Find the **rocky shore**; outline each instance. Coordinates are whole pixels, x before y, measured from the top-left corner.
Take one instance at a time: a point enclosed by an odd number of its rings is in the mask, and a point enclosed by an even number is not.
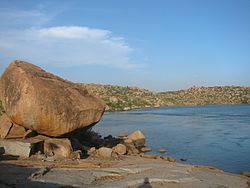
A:
[[[202,187],[213,188],[225,187],[230,188],[245,188],[250,187],[250,181],[249,174],[239,175],[227,173],[215,168],[207,166],[200,166],[177,163],[175,159],[165,156],[145,154],[143,151],[145,147],[145,137],[141,131],[136,131],[129,135],[121,134],[116,137],[110,135],[104,138],[94,132],[89,132],[83,141],[76,138],[71,138],[69,142],[62,142],[62,139],[53,140],[49,139],[54,148],[47,148],[46,143],[46,138],[43,145],[43,153],[41,149],[34,153],[30,153],[29,157],[21,156],[17,156],[17,151],[21,143],[25,143],[25,140],[17,140],[14,145],[13,140],[9,140],[13,145],[7,145],[13,148],[11,155],[7,152],[0,154],[0,187],[82,187],[161,187],[198,188]],[[2,145],[2,149],[6,149],[6,145]],[[66,148],[73,147],[69,150]],[[3,140],[0,140],[1,145]]]
[[[197,187],[220,188],[249,187],[249,173],[245,172],[244,176],[226,173],[212,167],[187,165],[178,163],[172,157],[159,155],[166,152],[166,148],[161,148],[158,155],[145,154],[151,150],[146,145],[146,137],[139,129],[131,133],[122,133],[116,136],[103,137],[90,129],[101,119],[105,109],[105,105],[101,99],[92,95],[90,89],[63,79],[45,71],[38,67],[29,63],[21,61],[13,61],[5,71],[0,80],[0,97],[2,101],[2,113],[0,119],[0,187],[100,187]]]

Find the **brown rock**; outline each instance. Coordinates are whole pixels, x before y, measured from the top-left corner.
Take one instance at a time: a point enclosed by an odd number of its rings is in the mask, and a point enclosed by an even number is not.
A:
[[[95,147],[91,147],[87,152],[88,155],[93,156],[97,154],[97,151]]]
[[[139,150],[142,152],[143,152],[143,153],[152,151],[152,149],[148,147],[143,147]]]
[[[14,124],[12,124],[12,126],[9,131],[6,137],[4,138],[23,138],[25,136],[26,132],[25,128],[21,126]]]
[[[6,114],[4,113],[0,118],[0,138],[5,138],[8,134],[12,126],[12,124],[10,120]]]
[[[140,152],[139,151],[135,146],[132,140],[133,139],[127,138],[128,139],[124,140],[124,144],[127,148],[127,153],[130,154],[139,154]]]
[[[127,137],[132,140],[136,148],[140,148],[144,146],[145,144],[145,137],[143,133],[139,130],[136,131],[132,133],[132,134]]]
[[[17,125],[12,123],[9,117],[4,113],[1,117],[0,120],[0,137],[3,138],[22,138],[26,133],[26,131],[24,127],[20,126]]]
[[[60,136],[81,129],[87,129],[99,121],[104,111],[105,107],[104,102],[89,94],[86,89],[84,89],[73,83],[47,72],[36,66],[26,62],[20,61],[13,61],[4,72],[0,79],[0,97],[6,113],[13,123],[49,136]]]
[[[112,149],[110,148],[104,147],[102,147],[98,149],[97,152],[98,156],[102,158],[111,158],[112,156]]]
[[[77,150],[77,151],[72,152],[70,158],[75,159],[81,159],[82,151],[81,150]]]
[[[172,162],[176,162],[176,159],[169,157],[165,156],[161,156],[161,160],[162,159],[166,161]]]
[[[44,141],[44,153],[48,155],[49,156],[55,156],[57,158],[70,158],[72,155],[73,150],[70,142],[69,139],[63,138],[58,139],[54,138],[52,138]]]
[[[123,144],[118,144],[113,148],[114,152],[115,152],[120,155],[122,155],[126,154],[127,150],[126,146]]]
[[[160,149],[159,150],[160,153],[165,153],[166,151],[166,149],[162,148]]]
[[[168,161],[171,162],[176,162],[176,159],[169,157],[168,156]]]
[[[159,155],[148,155],[144,154],[140,156],[144,158],[155,159],[160,159],[162,157]]]
[[[250,178],[250,172],[242,171],[244,172],[239,173],[242,175]]]

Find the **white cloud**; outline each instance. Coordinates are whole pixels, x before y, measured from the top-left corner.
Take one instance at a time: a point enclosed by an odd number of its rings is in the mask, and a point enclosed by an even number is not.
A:
[[[43,65],[64,66],[101,65],[122,68],[134,68],[138,66],[131,58],[133,50],[125,41],[124,37],[114,36],[112,32],[108,30],[78,26],[68,26],[46,27],[34,24],[37,19],[40,23],[45,22],[50,19],[49,17],[37,10],[29,11],[14,11],[14,16],[11,11],[6,11],[5,9],[1,9],[0,20],[6,20],[5,23],[0,23],[0,59],[2,60],[11,61],[15,59],[20,59],[28,61],[32,63]],[[26,28],[21,27],[21,29],[12,26],[16,23],[21,24],[22,26],[26,25]],[[11,25],[7,25],[7,23],[12,21]],[[22,23],[26,20],[27,23]]]
[[[60,27],[56,27],[46,28],[35,30],[33,31],[37,34],[42,37],[53,37],[60,38],[79,39],[101,39],[108,38],[111,33],[111,32],[107,30],[95,29],[91,29],[87,27],[71,26],[65,27],[67,26],[62,26]]]

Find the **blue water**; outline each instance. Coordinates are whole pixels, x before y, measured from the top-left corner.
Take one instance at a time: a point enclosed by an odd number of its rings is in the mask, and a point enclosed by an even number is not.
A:
[[[110,135],[116,135],[121,132],[125,132],[130,133],[138,129],[142,131],[146,136],[146,145],[153,149],[152,153],[157,153],[159,148],[164,148],[168,150],[165,155],[173,157],[178,160],[183,157],[188,158],[187,163],[213,166],[229,172],[238,173],[242,171],[250,171],[250,105],[213,105],[209,106],[175,107],[165,107],[154,109],[147,109],[119,112],[105,113],[100,123],[95,126],[95,131],[105,136]]]

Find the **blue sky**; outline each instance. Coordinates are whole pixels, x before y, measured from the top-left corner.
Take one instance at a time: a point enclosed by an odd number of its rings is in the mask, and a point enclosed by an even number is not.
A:
[[[142,87],[157,91],[184,89],[196,85],[200,86],[233,85],[250,86],[250,0],[161,0],[152,1],[134,0],[118,1],[114,0],[98,1],[93,0],[89,1],[80,0],[70,1],[22,1],[0,0],[0,73],[2,73],[9,63],[16,59],[26,60],[66,79],[76,82],[95,83],[136,86]]]

